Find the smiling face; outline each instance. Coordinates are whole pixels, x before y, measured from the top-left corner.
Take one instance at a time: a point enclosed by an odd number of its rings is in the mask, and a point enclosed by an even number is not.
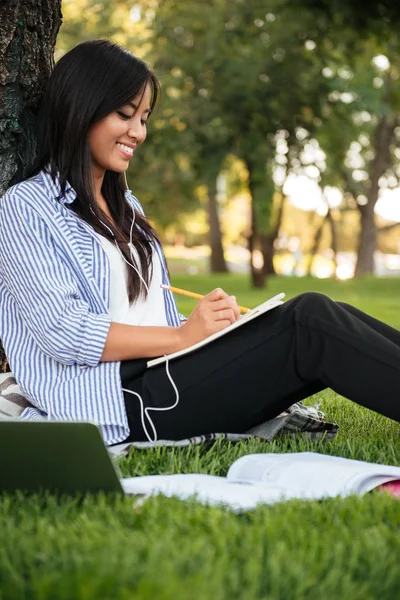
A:
[[[88,141],[92,159],[93,174],[95,178],[103,178],[105,170],[121,173],[127,170],[129,163],[137,146],[145,140],[147,132],[146,123],[151,111],[151,87],[147,85],[143,94],[139,94],[132,102],[111,113],[89,128]]]

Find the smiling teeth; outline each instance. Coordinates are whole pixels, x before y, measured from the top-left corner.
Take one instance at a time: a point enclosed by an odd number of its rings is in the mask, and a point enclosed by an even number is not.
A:
[[[132,148],[121,143],[116,142],[118,143],[116,144],[126,152],[130,154],[131,155],[133,155],[134,148]]]

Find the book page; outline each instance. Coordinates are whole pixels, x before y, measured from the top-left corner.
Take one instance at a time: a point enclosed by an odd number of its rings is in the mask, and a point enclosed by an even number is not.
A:
[[[386,483],[400,480],[400,476],[390,475],[383,476],[381,475],[372,475],[366,478],[364,476],[360,484],[360,493],[366,493]]]
[[[187,348],[168,355],[168,359],[171,360],[194,351],[210,343],[214,340],[245,324],[251,320],[280,305],[283,304],[284,292],[277,295],[249,311],[236,321],[224,329]],[[147,362],[147,367],[153,367],[166,361],[166,357],[162,356],[151,360]]]
[[[201,503],[214,506],[220,505],[228,507],[237,512],[254,509],[259,504],[269,504],[277,502],[290,493],[288,491],[274,486],[268,487],[246,482],[238,483],[229,481],[225,478],[200,474],[184,474],[180,475],[160,475],[126,478],[121,480],[122,487],[127,494],[151,496],[161,494],[168,497],[176,497],[183,500],[194,498]]]
[[[296,497],[312,499],[327,497],[343,496],[354,493],[361,494],[371,490],[382,482],[382,478],[389,478],[386,480],[400,479],[400,467],[387,466],[314,453],[302,453],[278,454],[257,454],[245,456],[237,460],[230,468],[228,474],[228,479],[232,481],[251,481],[270,486],[275,486],[290,490]]]

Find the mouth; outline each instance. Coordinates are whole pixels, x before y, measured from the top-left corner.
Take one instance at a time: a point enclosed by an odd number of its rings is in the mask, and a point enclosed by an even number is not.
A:
[[[136,147],[136,145],[132,146],[120,143],[121,142],[116,142],[116,144],[119,148],[123,154],[126,158],[131,158]]]

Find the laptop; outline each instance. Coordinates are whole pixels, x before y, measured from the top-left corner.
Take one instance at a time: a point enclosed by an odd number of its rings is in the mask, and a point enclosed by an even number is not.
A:
[[[53,493],[73,495],[99,492],[112,493],[123,493],[116,467],[111,459],[97,426],[87,422],[25,421],[0,421],[0,492],[12,492],[19,490],[31,493],[47,490]]]

